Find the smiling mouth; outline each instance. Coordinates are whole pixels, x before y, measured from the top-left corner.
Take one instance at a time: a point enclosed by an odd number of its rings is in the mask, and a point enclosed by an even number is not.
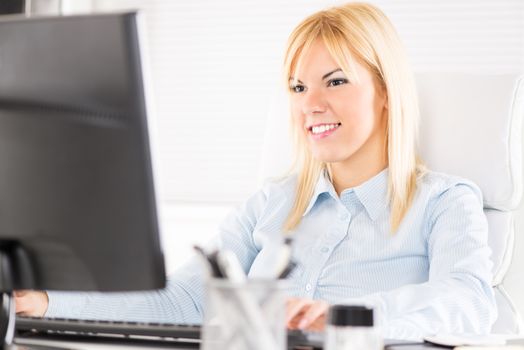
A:
[[[320,137],[327,136],[332,133],[341,126],[341,123],[333,123],[329,124],[324,124],[320,125],[312,126],[308,128],[309,132],[315,137]]]

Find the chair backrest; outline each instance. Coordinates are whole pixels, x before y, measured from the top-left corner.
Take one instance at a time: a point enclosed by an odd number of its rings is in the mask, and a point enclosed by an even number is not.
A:
[[[489,243],[493,253],[493,284],[499,309],[499,317],[493,328],[495,333],[515,333],[523,330],[520,316],[502,284],[511,262],[515,232],[514,225],[515,213],[521,201],[523,185],[523,164],[522,160],[523,142],[524,94],[524,78],[517,74],[489,75],[458,73],[418,73],[416,77],[421,114],[420,129],[420,154],[430,169],[460,176],[473,180],[482,190],[484,197],[484,206],[489,225]],[[259,180],[274,176],[282,175],[290,164],[291,156],[291,147],[289,139],[289,106],[284,91],[277,94],[270,108],[259,174]]]

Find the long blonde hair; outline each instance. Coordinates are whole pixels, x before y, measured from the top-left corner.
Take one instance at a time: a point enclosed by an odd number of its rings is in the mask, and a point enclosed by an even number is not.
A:
[[[387,95],[388,111],[386,141],[389,171],[387,199],[391,208],[391,233],[396,232],[411,204],[416,190],[416,178],[424,173],[424,167],[416,153],[418,133],[418,105],[415,84],[409,61],[394,27],[382,11],[372,5],[364,3],[350,3],[315,13],[301,22],[291,34],[288,41],[284,64],[284,75],[286,86],[295,72],[300,69],[302,56],[308,51],[314,41],[321,39],[334,59],[351,81],[355,71],[354,64],[355,60],[365,65],[374,76],[376,81],[384,87]],[[314,159],[307,149],[304,136],[292,119],[292,130],[295,143],[295,157],[294,166],[298,171],[298,181],[295,202],[284,225],[284,231],[290,231],[297,227],[311,199],[316,182],[324,169],[330,170],[329,164]]]

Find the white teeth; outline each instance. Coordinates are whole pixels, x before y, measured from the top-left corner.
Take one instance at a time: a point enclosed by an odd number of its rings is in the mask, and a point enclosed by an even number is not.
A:
[[[327,125],[316,126],[312,127],[312,133],[315,134],[319,134],[329,130],[337,128],[340,125],[338,124],[325,124]]]

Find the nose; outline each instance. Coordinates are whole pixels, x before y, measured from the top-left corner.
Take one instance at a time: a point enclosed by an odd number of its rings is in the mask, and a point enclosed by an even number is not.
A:
[[[302,111],[305,115],[313,115],[322,113],[326,112],[327,104],[322,93],[319,89],[311,89],[307,91],[306,90],[303,102]]]

